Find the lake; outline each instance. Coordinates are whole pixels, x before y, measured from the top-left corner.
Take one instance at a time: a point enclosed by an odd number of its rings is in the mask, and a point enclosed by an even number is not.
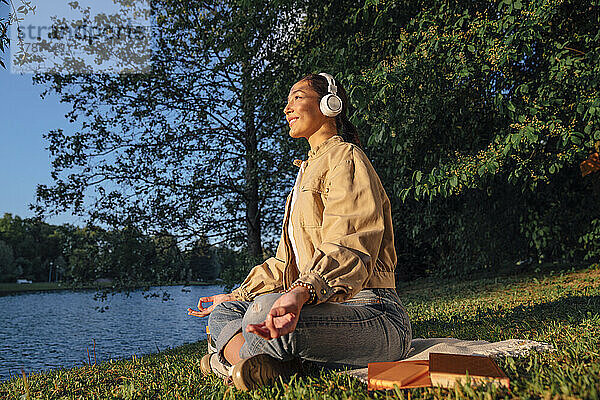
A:
[[[61,367],[70,368],[88,363],[87,348],[93,364],[94,339],[97,362],[151,353],[204,339],[207,319],[187,316],[187,307],[196,307],[198,298],[224,292],[221,286],[167,286],[151,288],[150,293],[161,293],[158,297],[145,297],[143,292],[139,290],[132,292],[128,296],[124,294],[109,295],[105,301],[94,300],[95,291],[63,291],[24,293],[0,297],[0,380],[4,380],[15,374],[37,372]],[[171,300],[163,301],[162,292],[167,292]],[[107,307],[103,313],[97,309]]]

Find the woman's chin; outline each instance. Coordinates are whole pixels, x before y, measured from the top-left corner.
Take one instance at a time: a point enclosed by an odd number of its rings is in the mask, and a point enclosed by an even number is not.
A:
[[[299,133],[297,132],[292,129],[290,129],[289,134],[290,137],[295,138],[299,138],[304,137]]]

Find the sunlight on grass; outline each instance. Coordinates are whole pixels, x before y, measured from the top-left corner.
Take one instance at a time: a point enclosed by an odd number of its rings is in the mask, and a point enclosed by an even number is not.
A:
[[[582,270],[563,272],[539,272],[525,276],[446,280],[443,284],[433,278],[402,284],[398,289],[411,317],[415,337],[455,337],[463,339],[496,341],[514,338],[549,342],[557,349],[553,352],[537,353],[525,358],[500,360],[499,364],[511,379],[511,389],[457,387],[453,389],[438,388],[371,392],[358,380],[328,371],[318,371],[248,393],[239,392],[215,377],[203,378],[200,372],[200,360],[206,349],[205,342],[186,345],[157,354],[71,369],[14,378],[0,385],[0,398],[46,398],[50,399],[107,398],[130,399],[139,398],[180,399],[315,399],[319,398],[342,399],[359,399],[484,398],[598,398],[600,394],[600,271],[596,265]]]

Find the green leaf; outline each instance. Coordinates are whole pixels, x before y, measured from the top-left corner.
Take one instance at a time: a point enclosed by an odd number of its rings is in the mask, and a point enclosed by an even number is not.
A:
[[[457,187],[458,185],[458,177],[455,175],[453,175],[450,179],[450,185],[453,187]]]

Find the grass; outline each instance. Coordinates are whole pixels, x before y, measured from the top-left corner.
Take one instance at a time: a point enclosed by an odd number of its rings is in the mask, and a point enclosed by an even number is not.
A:
[[[600,268],[596,265],[583,269],[564,271],[540,271],[526,275],[489,278],[444,280],[428,279],[402,284],[398,290],[410,314],[415,337],[455,337],[465,339],[503,340],[511,338],[536,340],[551,343],[557,350],[553,352],[537,353],[525,358],[499,360],[499,364],[511,379],[511,389],[459,387],[452,389],[431,388],[406,390],[368,392],[364,384],[355,379],[328,371],[316,371],[310,375],[245,393],[225,385],[216,377],[203,378],[200,372],[200,360],[206,349],[205,342],[187,345],[157,354],[71,369],[14,378],[0,384],[0,398],[85,399],[120,399],[142,398],[161,399],[378,399],[512,398],[535,399],[596,399],[600,396]]]
[[[66,284],[50,282],[43,282],[37,283],[38,282],[29,284],[5,283],[0,283],[0,295],[23,292],[40,291],[62,290],[71,288],[66,285]]]
[[[4,283],[0,283],[0,296],[17,293],[43,291],[66,290],[78,290],[91,289],[98,290],[111,288],[112,283],[106,283],[106,282],[90,284],[74,284],[62,282],[35,282],[30,284]],[[160,286],[176,286],[180,285],[191,286],[202,286],[219,284],[219,282],[199,282],[195,281],[187,282],[182,281],[178,282],[172,282],[164,284],[160,284]],[[138,287],[157,286],[153,284],[141,282],[136,284],[134,287]]]

